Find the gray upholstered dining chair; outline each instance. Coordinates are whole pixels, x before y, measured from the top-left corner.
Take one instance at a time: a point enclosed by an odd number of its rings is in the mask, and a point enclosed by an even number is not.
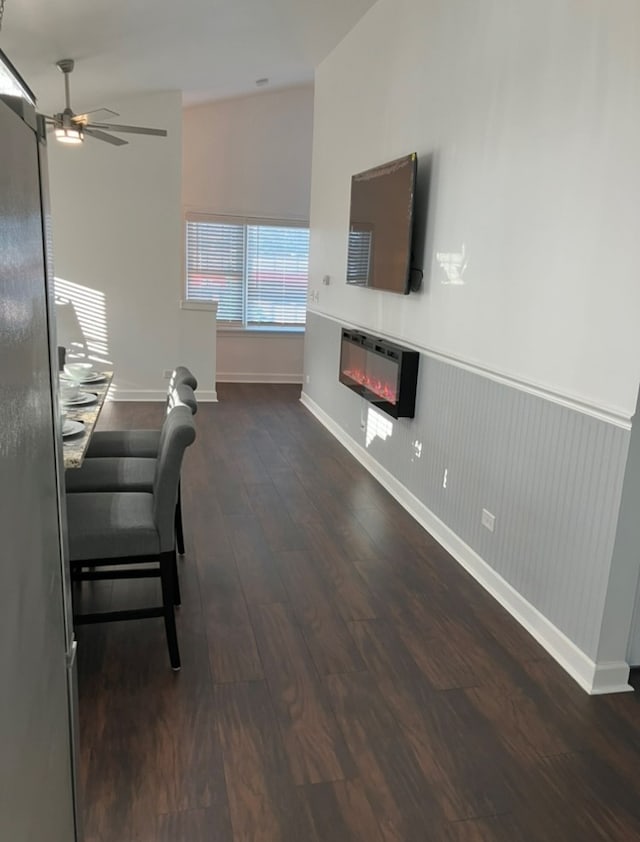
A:
[[[129,456],[143,458],[155,458],[157,455],[160,437],[160,429],[130,429],[124,430],[95,431],[86,453],[86,458],[115,457]],[[167,394],[167,413],[170,409],[172,404],[172,396],[177,392],[183,402],[188,402],[181,389],[183,385],[191,388],[195,394],[198,385],[197,380],[188,368],[184,366],[178,366],[174,370],[170,379]],[[198,406],[194,403],[192,409],[195,415]]]
[[[67,495],[68,538],[72,581],[159,577],[161,582],[162,606],[83,614],[74,611],[74,623],[80,624],[155,617],[163,617],[172,669],[180,669],[180,658],[175,622],[174,607],[180,601],[177,577],[174,520],[181,466],[185,449],[195,440],[195,427],[192,414],[188,407],[180,405],[170,411],[162,427],[151,492],[127,491],[76,493]]]
[[[108,491],[149,491],[152,485],[161,430],[133,430],[97,431],[92,438],[101,437],[99,452],[104,453],[85,460],[81,468],[66,472],[65,477],[66,489],[68,493]],[[194,390],[186,381],[197,382],[185,367],[181,369],[189,376],[169,390],[167,398],[167,414],[176,405],[185,404],[195,416],[197,410],[197,402]],[[179,485],[175,515],[175,524],[178,554],[183,555],[185,551],[182,511],[181,490]]]

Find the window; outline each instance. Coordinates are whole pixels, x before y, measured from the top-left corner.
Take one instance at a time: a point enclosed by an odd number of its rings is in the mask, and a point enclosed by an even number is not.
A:
[[[189,301],[218,301],[217,322],[232,327],[301,327],[305,325],[308,273],[309,228],[300,223],[257,220],[189,213],[186,219],[186,296]]]

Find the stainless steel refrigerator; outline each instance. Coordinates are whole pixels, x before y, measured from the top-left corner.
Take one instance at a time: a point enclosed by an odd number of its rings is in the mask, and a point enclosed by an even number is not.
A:
[[[30,91],[1,53],[2,90],[13,80],[14,94],[0,96],[0,840],[15,842],[72,842],[78,838],[75,816],[75,686],[74,645],[65,544],[62,448],[57,411],[57,360],[52,301],[45,141],[42,121],[37,118]]]

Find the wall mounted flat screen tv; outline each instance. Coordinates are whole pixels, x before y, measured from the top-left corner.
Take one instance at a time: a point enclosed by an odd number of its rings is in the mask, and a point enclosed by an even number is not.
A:
[[[414,201],[417,166],[417,155],[414,153],[352,176],[347,267],[347,283],[408,295],[410,289],[411,251]]]

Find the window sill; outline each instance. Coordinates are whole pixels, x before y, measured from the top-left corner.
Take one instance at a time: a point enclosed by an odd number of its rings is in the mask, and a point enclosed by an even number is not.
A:
[[[235,335],[282,335],[295,336],[304,335],[305,327],[266,326],[258,327],[228,327],[218,324],[217,329],[218,334]]]

